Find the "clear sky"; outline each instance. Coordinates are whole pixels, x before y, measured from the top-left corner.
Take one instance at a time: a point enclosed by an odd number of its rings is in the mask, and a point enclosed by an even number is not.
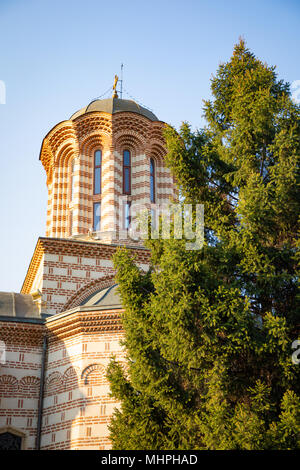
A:
[[[0,104],[0,213],[1,219],[0,242],[0,291],[20,291],[38,237],[45,234],[46,205],[47,197],[45,173],[38,159],[42,139],[55,124],[70,117],[76,110],[86,105],[94,98],[104,93],[113,83],[114,75],[120,71],[120,64],[124,62],[124,88],[132,96],[155,112],[160,119],[178,127],[182,121],[189,121],[193,128],[202,127],[202,100],[210,97],[210,79],[220,63],[230,58],[234,45],[242,35],[253,53],[268,64],[276,65],[279,77],[290,82],[300,79],[300,0],[153,0],[149,1],[125,0],[0,0],[0,79],[6,85],[6,104]],[[124,93],[123,98],[131,98]]]

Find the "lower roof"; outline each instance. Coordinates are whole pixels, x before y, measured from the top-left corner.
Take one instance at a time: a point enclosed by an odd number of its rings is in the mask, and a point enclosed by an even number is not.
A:
[[[122,308],[122,306],[120,298],[117,284],[112,285],[112,286],[102,289],[95,293],[94,293],[82,302],[81,305],[82,306],[90,307],[95,306],[111,308]]]
[[[11,292],[0,292],[0,317],[25,318],[35,318],[40,319],[41,317],[39,310],[31,295],[29,294],[23,294]]]

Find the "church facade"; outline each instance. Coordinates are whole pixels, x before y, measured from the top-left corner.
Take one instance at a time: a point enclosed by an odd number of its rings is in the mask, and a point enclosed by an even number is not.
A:
[[[42,141],[40,158],[47,175],[48,199],[46,236],[38,239],[22,288],[20,293],[0,292],[0,449],[110,449],[109,422],[114,409],[119,406],[111,395],[106,377],[106,368],[112,355],[125,365],[125,352],[120,344],[123,333],[121,319],[122,307],[114,277],[115,273],[112,258],[119,246],[127,246],[141,270],[147,271],[149,264],[149,252],[143,245],[142,240],[130,235],[132,206],[154,211],[157,204],[167,203],[176,196],[174,181],[164,163],[166,151],[163,135],[164,124],[151,112],[133,101],[120,99],[115,95],[112,99],[96,100],[53,128]]]

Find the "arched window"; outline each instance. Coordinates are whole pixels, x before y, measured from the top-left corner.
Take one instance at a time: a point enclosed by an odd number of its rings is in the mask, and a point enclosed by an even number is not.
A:
[[[150,199],[151,203],[155,203],[155,163],[153,158],[150,158]]]
[[[129,151],[128,150],[124,150],[123,155],[123,194],[131,195],[131,156]]]
[[[71,163],[71,186],[70,201],[73,201],[74,197],[75,187],[75,159],[73,159]]]
[[[22,437],[21,433],[16,434],[16,433],[12,431],[11,432],[9,426],[6,431],[0,432],[0,450],[21,450],[22,446]]]
[[[96,150],[94,154],[94,194],[101,194],[101,168],[102,158],[102,154],[101,150]]]

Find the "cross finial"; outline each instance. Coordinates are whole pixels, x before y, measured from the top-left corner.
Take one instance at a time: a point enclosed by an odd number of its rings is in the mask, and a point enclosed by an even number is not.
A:
[[[114,92],[113,94],[113,98],[118,98],[117,89],[116,91],[117,84],[119,79],[117,75],[115,75],[113,87]]]

